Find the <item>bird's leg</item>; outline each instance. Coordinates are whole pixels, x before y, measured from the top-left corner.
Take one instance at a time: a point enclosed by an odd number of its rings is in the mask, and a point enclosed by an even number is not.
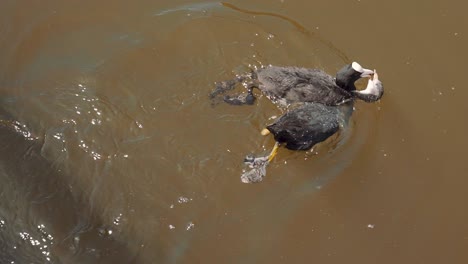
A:
[[[267,165],[271,162],[276,155],[280,144],[277,142],[268,156],[259,157],[255,157],[251,155],[247,156],[244,160],[244,163],[248,165],[252,170],[246,171],[241,175],[241,181],[245,183],[251,183],[260,182],[266,174],[266,169]]]
[[[268,157],[268,162],[271,162],[273,159],[277,154],[279,147],[280,144],[277,142],[276,142],[271,152]]]

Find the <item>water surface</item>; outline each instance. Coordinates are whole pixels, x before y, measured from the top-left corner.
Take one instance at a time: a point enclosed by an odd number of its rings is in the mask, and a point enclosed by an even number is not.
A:
[[[225,2],[167,1],[109,2],[52,1],[2,1],[0,8],[0,263],[225,263],[466,263],[468,259],[468,213],[465,209],[468,164],[466,158],[468,124],[463,116],[468,110],[464,77],[467,40],[465,4],[457,2],[351,1],[243,1]],[[215,83],[264,65],[292,65],[322,69],[333,74],[344,64],[355,60],[368,68],[377,68],[386,90],[383,100],[374,104],[357,102],[348,126],[340,134],[309,152],[295,152],[282,149],[269,167],[267,177],[260,184],[244,184],[240,181],[243,157],[249,153],[266,154],[273,146],[274,140],[258,133],[282,111],[259,94],[254,106],[237,107],[210,102],[208,95]]]

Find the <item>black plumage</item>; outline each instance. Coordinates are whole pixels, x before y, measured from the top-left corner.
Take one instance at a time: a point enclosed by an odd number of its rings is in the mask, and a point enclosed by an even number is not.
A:
[[[275,103],[283,107],[296,103],[311,102],[315,102],[333,106],[339,105],[355,98],[359,98],[368,101],[378,97],[361,97],[361,91],[356,91],[355,82],[359,79],[365,77],[371,77],[374,73],[372,70],[364,69],[358,63],[354,62],[353,63],[343,66],[337,73],[335,78],[320,69],[315,69],[295,67],[268,66],[255,70],[247,74],[238,76],[234,79],[216,83],[216,87],[210,95],[212,99],[225,92],[233,89],[237,83],[243,83],[247,89],[247,93],[232,96],[224,95],[224,101],[234,105],[253,104],[255,100],[253,89],[258,89]]]
[[[258,80],[260,84],[258,87],[270,100],[281,105],[286,105],[299,102],[319,102],[326,105],[337,105],[349,99],[353,96],[349,91],[337,85],[334,78],[323,71],[318,69],[313,69],[293,67],[287,67],[269,66],[258,71]],[[352,84],[360,77],[352,80]]]
[[[279,67],[271,66],[263,69],[258,72],[259,89],[274,102],[287,107],[287,111],[274,122],[265,128],[274,136],[276,143],[271,153],[267,156],[259,157],[249,156],[243,161],[249,166],[250,170],[246,170],[241,176],[242,182],[249,183],[261,181],[266,174],[266,166],[274,159],[280,145],[292,150],[309,150],[316,144],[324,141],[336,133],[345,126],[353,112],[354,98],[358,98],[367,102],[375,102],[382,97],[384,90],[376,72],[360,68],[353,63],[342,68],[337,74],[337,78],[333,79],[321,70],[290,67]],[[357,92],[353,81],[371,72],[373,76],[369,79],[366,89]],[[338,83],[344,78],[349,80],[345,85],[338,87]],[[269,134],[262,131],[263,135]],[[250,93],[250,99],[254,96]]]
[[[300,106],[285,113],[273,123],[266,127],[273,135],[277,142],[292,150],[307,150],[311,148],[316,144],[325,140],[337,132],[345,121],[345,109],[351,109],[352,105],[340,107],[327,106],[319,103],[305,103]]]
[[[339,130],[340,126],[342,126],[351,115],[353,108],[354,101],[350,100],[349,102],[338,105],[328,105],[321,103],[312,102],[300,103],[299,107],[291,109],[284,114],[272,124],[266,127],[274,136],[276,141],[281,144],[285,144],[286,148],[297,150],[302,150],[309,149],[316,144],[325,140]],[[351,93],[358,93],[361,99],[368,101],[375,101],[380,99],[383,94],[384,89],[376,71],[374,71],[374,77],[369,79],[366,89],[359,92],[352,90]],[[325,89],[322,84],[321,89]]]

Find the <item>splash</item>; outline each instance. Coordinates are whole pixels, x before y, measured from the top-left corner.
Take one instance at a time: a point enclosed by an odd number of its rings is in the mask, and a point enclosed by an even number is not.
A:
[[[23,232],[19,232],[18,235],[20,239],[26,242],[39,250],[44,258],[47,262],[51,262],[51,259],[50,248],[53,244],[54,237],[51,235],[47,233],[45,225],[41,224],[37,226],[37,229],[41,235],[40,234],[40,239],[35,237],[29,233],[24,231]],[[16,249],[17,245],[13,247]]]

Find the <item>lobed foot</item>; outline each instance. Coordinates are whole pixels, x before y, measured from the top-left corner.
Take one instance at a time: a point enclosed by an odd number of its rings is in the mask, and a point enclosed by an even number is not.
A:
[[[249,155],[245,157],[244,162],[247,165],[252,169],[247,171],[244,170],[243,174],[241,176],[241,181],[244,183],[256,183],[262,181],[266,174],[266,168],[269,163],[269,156],[261,157],[254,157],[253,155]]]

